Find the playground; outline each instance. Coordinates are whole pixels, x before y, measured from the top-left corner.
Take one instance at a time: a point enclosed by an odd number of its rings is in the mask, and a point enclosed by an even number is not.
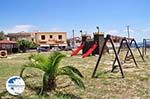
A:
[[[93,33],[93,39],[86,35],[82,35],[82,42],[80,46],[76,48],[71,51],[61,51],[66,57],[62,61],[60,65],[62,66],[73,66],[79,69],[83,76],[84,76],[83,81],[85,85],[86,89],[80,89],[73,84],[66,76],[60,78],[58,77],[59,80],[57,82],[59,86],[57,86],[56,90],[52,92],[48,92],[47,96],[41,96],[45,98],[51,97],[53,99],[60,99],[58,98],[65,99],[94,99],[92,98],[101,99],[109,99],[107,98],[119,99],[140,98],[149,99],[150,95],[150,61],[149,63],[150,58],[149,39],[143,39],[143,46],[140,48],[134,38],[129,38],[110,35],[108,34],[105,38],[103,32]],[[28,57],[32,54],[38,54],[35,52],[29,52],[27,53],[21,53],[8,55],[7,57],[2,57],[0,61],[1,67],[2,72],[0,72],[1,77],[0,78],[0,82],[2,86],[0,90],[0,98],[41,98],[38,94],[42,84],[42,76],[43,72],[37,69],[27,69],[25,74],[25,81],[26,87],[25,92],[18,97],[13,96],[7,93],[6,94],[5,83],[10,76],[19,75],[21,70],[24,63],[28,62]],[[37,53],[42,55],[47,56],[52,52]],[[133,43],[135,47],[132,47]],[[120,46],[115,46],[118,45]]]
[[[58,83],[63,86],[68,86],[66,87],[61,87],[56,89],[56,92],[49,93],[48,96],[43,96],[44,99],[50,97],[53,99],[60,99],[58,98],[65,99],[113,99],[141,99],[139,98],[145,99],[149,99],[150,95],[150,60],[150,56],[146,55],[144,56],[145,62],[143,62],[143,61],[139,54],[137,49],[134,49],[134,56],[138,65],[138,69],[132,59],[121,66],[124,72],[125,77],[123,79],[120,73],[120,71],[118,67],[113,71],[115,72],[111,72],[112,68],[113,60],[116,58],[112,49],[109,54],[107,53],[102,56],[99,66],[95,75],[97,77],[93,78],[91,77],[98,59],[100,55],[91,56],[84,58],[82,58],[81,53],[82,55],[82,51],[81,51],[76,55],[72,57],[70,56],[72,52],[70,51],[63,51],[63,53],[67,56],[61,61],[61,66],[68,65],[72,65],[78,68],[84,76],[83,80],[86,87],[86,89],[82,90],[73,85],[65,76],[62,78],[57,78],[59,79],[57,83]],[[19,75],[20,71],[22,67],[22,64],[28,61],[28,58],[31,53],[23,53],[21,54],[9,55],[8,58],[2,58],[0,61],[1,66],[0,67],[1,72],[0,73],[0,84],[1,82],[0,92],[1,96],[5,89],[5,83],[7,79],[11,76],[15,75]],[[39,98],[36,92],[41,87],[42,79],[41,81],[42,75],[41,71],[29,68],[26,72],[26,87],[25,92],[18,98],[28,98],[32,99]],[[123,60],[125,56],[126,52],[125,51],[121,51],[119,56],[120,60]],[[12,96],[8,94],[4,94],[1,98],[14,98],[19,99],[16,97]],[[47,55],[51,52],[45,52],[43,53],[39,53],[42,54]],[[148,53],[149,55],[150,51],[148,48],[147,51],[147,55]],[[65,85],[63,85],[64,83],[65,81]]]
[[[57,78],[57,83],[58,85],[55,91],[52,92],[48,92],[47,96],[42,96],[44,99],[49,97],[53,99],[93,99],[93,98],[100,99],[129,99],[131,98],[135,99],[139,98],[148,99],[150,98],[150,60],[150,56],[149,39],[143,39],[143,46],[139,47],[135,39],[134,38],[130,38],[111,35],[107,34],[104,38],[104,32],[98,32],[100,31],[93,33],[93,39],[88,35],[81,35],[82,39],[80,46],[70,51],[59,51],[65,55],[65,56],[60,65],[61,67],[68,66],[73,66],[77,68],[82,74],[84,76],[83,81],[85,85],[86,89],[81,89],[77,87],[65,76]],[[1,58],[0,62],[1,66],[0,68],[3,72],[0,72],[1,77],[0,78],[0,82],[2,86],[0,90],[0,98],[34,98],[32,99],[38,98],[42,98],[38,96],[42,83],[42,77],[43,72],[37,69],[27,68],[24,80],[25,80],[26,88],[23,94],[18,97],[13,96],[7,93],[6,94],[5,83],[10,76],[19,75],[25,63],[28,62],[28,59],[31,54],[41,54],[45,57],[52,53],[54,51],[44,52],[42,53],[34,52],[11,54],[5,57],[7,53],[1,50]],[[133,45],[134,43],[134,47],[132,47]]]

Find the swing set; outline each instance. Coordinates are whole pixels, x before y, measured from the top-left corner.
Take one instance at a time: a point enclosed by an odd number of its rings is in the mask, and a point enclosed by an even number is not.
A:
[[[95,78],[96,76],[95,77],[97,69],[101,60],[101,58],[103,54],[104,49],[108,41],[110,41],[110,42],[112,46],[113,52],[114,50],[115,58],[113,62],[112,67],[111,73],[112,72],[113,72],[115,68],[119,66],[119,68],[123,79],[125,77],[124,74],[122,67],[122,63],[120,62],[119,55],[121,49],[123,44],[125,44],[127,48],[127,52],[124,60],[124,64],[125,62],[128,57],[129,51],[131,55],[131,57],[133,60],[137,68],[138,68],[138,65],[136,61],[133,53],[131,49],[131,45],[132,45],[134,41],[136,48],[137,48],[141,58],[142,58],[143,62],[144,60],[144,58],[135,40],[136,39],[130,38],[125,38],[127,37],[122,38],[121,43],[120,41],[120,45],[118,50],[117,52],[114,44],[114,43],[112,39],[112,36],[111,35],[107,35],[105,39],[104,44],[103,43],[102,49],[99,55],[99,57],[96,64],[95,68],[92,75],[92,78]],[[115,61],[117,61],[118,62],[118,66],[113,65],[117,62]]]

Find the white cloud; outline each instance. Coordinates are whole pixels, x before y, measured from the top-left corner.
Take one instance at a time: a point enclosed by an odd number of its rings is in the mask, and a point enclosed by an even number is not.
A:
[[[145,32],[150,33],[150,28],[144,28],[146,29],[141,29],[141,32],[144,32],[147,33]]]
[[[32,31],[36,29],[36,26],[32,25],[17,25],[15,26],[11,28],[10,28],[3,30],[7,33],[14,33],[23,31],[27,32]]]
[[[107,34],[114,35],[118,35],[119,33],[119,31],[114,29],[106,31]]]

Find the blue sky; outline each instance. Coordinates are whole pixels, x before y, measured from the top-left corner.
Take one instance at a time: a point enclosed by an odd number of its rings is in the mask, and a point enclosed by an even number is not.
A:
[[[125,36],[127,35],[126,28],[127,25],[131,25],[130,26],[131,37],[135,37],[138,41],[142,41],[143,38],[150,38],[150,4],[150,0],[0,0],[0,14],[1,12],[0,19],[0,30],[2,30],[6,32],[6,33],[10,32],[29,31],[64,31],[68,32],[68,37],[72,37],[72,29],[76,30],[75,31],[75,35],[78,36],[80,35],[79,31],[83,29],[84,32],[91,33],[92,36],[92,32],[97,31],[95,26],[99,26],[101,31],[104,31],[106,35],[107,34]]]

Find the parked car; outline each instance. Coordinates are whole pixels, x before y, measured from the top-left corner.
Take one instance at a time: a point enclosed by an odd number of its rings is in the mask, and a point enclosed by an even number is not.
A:
[[[63,50],[68,51],[72,51],[72,47],[68,46]]]
[[[49,51],[49,49],[44,47],[37,47],[37,52],[45,52]]]

